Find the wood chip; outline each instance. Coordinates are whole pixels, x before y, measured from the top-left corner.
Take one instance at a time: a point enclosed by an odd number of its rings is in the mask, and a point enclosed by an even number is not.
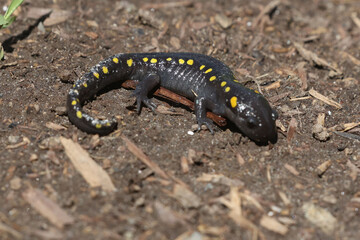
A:
[[[213,174],[203,173],[201,176],[196,179],[197,181],[204,182],[208,182],[217,183],[229,186],[241,187],[245,185],[244,184],[241,180],[235,179],[231,179],[221,174]]]
[[[256,28],[259,24],[260,23],[262,18],[264,18],[264,16],[268,14],[275,8],[280,4],[281,4],[281,1],[279,0],[275,0],[270,2],[262,9],[262,10],[259,14],[254,21],[253,26],[253,28]]]
[[[350,175],[351,178],[354,182],[357,178],[357,175],[360,174],[360,169],[349,160],[348,160],[346,164],[347,167],[350,168],[350,172],[351,170]]]
[[[175,50],[177,50],[181,48],[181,46],[180,39],[176,37],[173,37],[173,35],[170,39],[170,43]]]
[[[144,152],[139,148],[131,141],[126,137],[125,136],[121,136],[121,137],[124,141],[129,151],[133,154],[140,160],[157,174],[161,177],[165,179],[170,179],[168,175],[154,162],[147,156],[146,156]]]
[[[291,202],[284,192],[280,191],[278,191],[278,194],[281,199],[286,206],[290,206],[291,204]]]
[[[288,232],[288,228],[275,219],[275,218],[264,215],[263,215],[260,221],[260,225],[265,228],[273,232],[278,233],[282,235],[284,235]]]
[[[182,156],[180,160],[181,168],[183,173],[188,173],[189,171],[189,166],[188,161],[186,157]]]
[[[222,14],[216,14],[215,17],[215,21],[224,29],[225,29],[229,28],[232,24],[232,19]]]
[[[343,124],[344,128],[345,129],[341,131],[345,132],[348,131],[358,126],[360,126],[360,122],[353,122],[351,123],[347,123]]]
[[[284,166],[289,172],[296,176],[299,176],[300,173],[296,170],[296,168],[286,163]]]
[[[66,130],[67,128],[61,125],[51,122],[47,122],[45,125],[47,128],[58,131],[62,130]]]
[[[6,149],[15,149],[20,147],[23,146],[30,144],[30,141],[27,137],[23,137],[23,138],[22,142],[20,142],[16,144],[6,146]]]
[[[33,7],[29,7],[27,11],[26,12],[26,18],[34,19],[38,19],[52,12],[52,9],[50,8],[43,8]]]
[[[154,9],[167,8],[184,7],[188,7],[193,5],[195,3],[191,0],[189,1],[178,1],[163,3],[146,3],[142,5],[142,8],[145,9]]]
[[[264,88],[264,89],[268,91],[269,90],[277,89],[281,87],[281,81],[275,81],[277,82],[272,83]]]
[[[323,232],[330,236],[331,235],[332,235],[334,231],[337,224],[337,221],[335,217],[329,212],[325,209],[317,206],[310,202],[307,202],[309,203],[305,203],[302,207],[303,212],[304,211],[306,219],[307,219],[313,224],[320,228]]]
[[[45,239],[52,240],[62,240],[65,238],[61,231],[60,231],[53,227],[50,227],[46,229],[48,230],[42,230],[34,228],[29,229],[25,230],[30,233],[32,235],[39,237],[39,239],[47,240]]]
[[[19,232],[12,228],[1,222],[0,223],[0,235],[2,235],[1,232],[4,232],[9,234],[13,237],[17,239],[23,239],[23,235]]]
[[[306,90],[308,89],[307,78],[307,73],[305,69],[306,62],[301,62],[296,65],[296,69],[299,77],[301,81],[301,89],[305,91]]]
[[[321,164],[316,168],[316,172],[319,177],[321,177],[332,164],[332,161],[330,160],[328,160],[326,161]]]
[[[245,164],[245,160],[244,159],[240,153],[236,153],[236,157],[237,161],[239,164],[241,166]]]
[[[360,28],[360,20],[357,16],[357,13],[356,12],[352,12],[351,14],[351,18],[358,28]]]
[[[321,94],[312,88],[309,90],[309,94],[314,97],[325,103],[338,109],[341,109],[342,107],[342,105],[336,102]]]
[[[45,19],[44,24],[44,26],[51,26],[64,22],[68,19],[74,15],[72,11],[68,11],[64,10],[53,9],[51,14],[50,14],[49,18]]]
[[[104,169],[99,165],[89,156],[88,152],[83,149],[79,144],[74,142],[70,139],[67,139],[63,137],[60,137],[60,140],[63,146],[64,146],[65,152],[76,169],[83,177],[86,181],[91,187],[102,187],[103,191],[113,192],[117,190],[112,182],[110,177]]]
[[[96,32],[88,31],[90,32],[85,32],[85,35],[92,39],[92,40],[96,40],[99,36]]]
[[[294,45],[297,50],[303,58],[310,62],[312,64],[318,66],[324,67],[330,70],[333,70],[336,74],[337,76],[342,75],[342,71],[336,67],[330,64],[324,59],[317,56],[318,55],[314,53],[309,50],[305,49],[300,43],[296,42],[294,42]]]
[[[173,190],[173,191],[171,196],[178,200],[182,205],[183,207],[188,208],[198,208],[201,204],[201,199],[194,193],[182,184],[175,184]]]
[[[294,136],[296,132],[297,128],[297,126],[298,124],[296,119],[292,117],[289,123],[288,129],[287,132],[287,142],[290,143]]]
[[[352,63],[358,66],[360,66],[360,60],[356,58],[350,54],[346,52],[341,52],[342,57],[345,58],[349,59]]]
[[[19,190],[21,187],[21,179],[18,177],[16,176],[10,180],[10,188],[13,190]]]
[[[155,213],[156,213],[158,218],[161,222],[167,226],[172,228],[177,226],[180,225],[184,225],[187,223],[186,222],[183,216],[164,205],[158,201],[155,201],[154,205]]]
[[[33,188],[29,188],[29,189],[23,192],[22,195],[25,200],[37,211],[44,217],[48,219],[52,224],[61,229],[66,225],[72,224],[76,220],[72,216],[68,214],[56,203],[43,194],[41,190]]]

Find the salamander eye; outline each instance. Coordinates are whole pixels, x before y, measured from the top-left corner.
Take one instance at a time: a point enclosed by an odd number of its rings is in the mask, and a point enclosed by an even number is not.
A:
[[[274,120],[278,119],[278,114],[273,108],[272,113],[271,115],[273,120],[276,121]]]
[[[259,125],[258,120],[254,117],[249,117],[247,120],[247,126],[250,128],[254,128],[258,126]]]

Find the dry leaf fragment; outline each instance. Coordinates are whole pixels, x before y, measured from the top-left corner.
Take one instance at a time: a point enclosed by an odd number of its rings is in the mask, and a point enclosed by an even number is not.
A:
[[[313,224],[320,228],[323,232],[329,235],[330,235],[334,232],[337,222],[336,218],[329,212],[325,209],[317,206],[310,202],[307,202],[309,203],[305,203],[302,207],[303,212],[304,211],[306,219],[307,219]]]
[[[110,177],[104,169],[100,166],[89,156],[88,152],[83,149],[79,144],[74,142],[70,139],[67,139],[63,137],[60,137],[60,141],[64,147],[66,155],[67,155],[76,169],[83,177],[91,187],[97,187],[101,186],[104,191],[112,192],[117,190],[112,182]]]
[[[312,88],[309,90],[309,94],[318,99],[321,101],[322,101],[327,104],[336,108],[341,109],[342,107],[342,105],[336,102],[321,94]]]
[[[263,215],[260,221],[260,225],[265,228],[271,231],[278,233],[282,235],[284,235],[288,232],[288,228],[284,225],[282,224],[274,218],[264,215]]]
[[[62,229],[65,225],[68,225],[73,223],[75,219],[70,215],[65,212],[59,205],[47,197],[38,189],[33,188],[29,188],[29,189],[22,193],[23,198],[37,211],[44,217],[48,219],[51,223],[58,227]]]

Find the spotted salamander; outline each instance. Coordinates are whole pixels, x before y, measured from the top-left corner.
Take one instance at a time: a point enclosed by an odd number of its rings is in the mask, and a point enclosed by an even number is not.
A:
[[[104,88],[115,82],[129,80],[138,80],[139,82],[133,94],[136,98],[138,113],[143,104],[153,110],[157,107],[148,97],[149,93],[159,86],[195,101],[195,113],[199,128],[205,124],[212,133],[212,121],[206,117],[206,112],[211,111],[226,118],[235,124],[243,134],[258,143],[277,142],[277,133],[275,123],[277,115],[263,96],[257,92],[244,87],[235,78],[231,70],[222,62],[212,57],[194,53],[129,53],[114,55],[100,62],[73,85],[69,92],[67,100],[67,110],[70,121],[80,129],[88,133],[106,135],[113,131],[117,125],[115,118],[108,120],[100,120],[92,117],[82,110],[82,105]]]

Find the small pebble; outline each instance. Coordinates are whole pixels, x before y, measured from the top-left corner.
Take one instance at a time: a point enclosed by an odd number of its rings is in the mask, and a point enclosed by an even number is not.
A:
[[[8,140],[10,144],[14,144],[18,142],[20,138],[20,136],[14,136],[10,135],[8,138]]]

